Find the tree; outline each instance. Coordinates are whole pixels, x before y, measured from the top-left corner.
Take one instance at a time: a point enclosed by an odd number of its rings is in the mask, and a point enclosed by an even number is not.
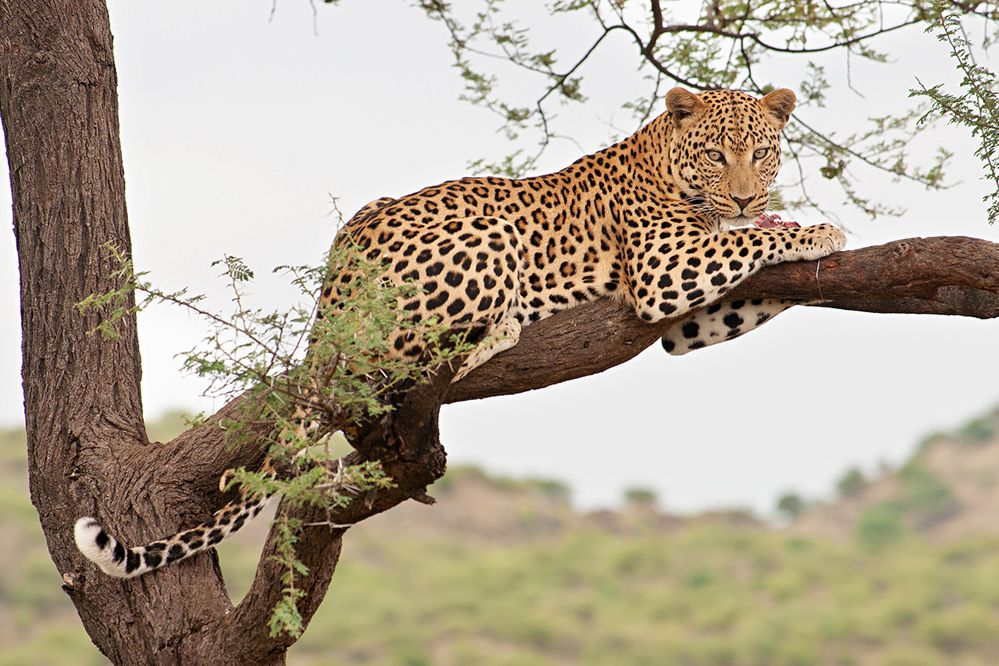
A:
[[[199,557],[136,581],[120,581],[100,575],[83,561],[72,541],[72,521],[101,502],[110,529],[128,543],[198,523],[230,498],[218,488],[218,479],[230,468],[262,464],[262,448],[228,448],[220,422],[239,416],[240,398],[169,443],[150,444],[143,425],[139,380],[141,369],[134,318],[119,321],[120,338],[109,342],[86,333],[99,322],[100,312],[81,317],[73,307],[88,295],[121,289],[113,262],[102,248],[109,244],[131,254],[119,137],[115,69],[106,5],[98,0],[0,1],[0,106],[11,176],[22,302],[23,374],[31,492],[53,560],[91,638],[108,658],[119,664],[280,664],[294,636],[269,634],[267,622],[280,597],[279,520],[269,536],[251,589],[239,606],[232,607],[215,557]],[[360,424],[349,461],[379,460],[396,485],[328,515],[281,505],[278,514],[324,524],[304,529],[296,546],[297,556],[311,571],[301,584],[299,606],[305,624],[319,605],[335,571],[345,527],[409,499],[431,503],[424,489],[444,471],[444,451],[438,440],[437,413],[443,403],[518,392],[601,371],[630,358],[658,339],[670,322],[646,326],[619,303],[602,300],[529,327],[517,346],[451,386],[452,367],[443,367],[433,378],[400,396],[394,413]],[[824,300],[823,306],[870,311],[999,316],[999,274],[980,267],[999,265],[999,247],[964,237],[904,241],[837,255],[822,262],[776,266],[747,282],[731,296]],[[246,423],[249,432],[265,439],[272,423]]]
[[[792,521],[799,517],[807,507],[806,502],[796,493],[786,493],[779,497],[776,504],[776,509],[779,514],[786,519]]]
[[[836,484],[838,494],[843,498],[853,497],[866,487],[867,480],[862,472],[859,468],[853,467],[846,471]]]
[[[624,497],[626,505],[631,508],[644,509],[655,509],[658,503],[658,497],[655,491],[644,487],[629,487],[624,492]]]

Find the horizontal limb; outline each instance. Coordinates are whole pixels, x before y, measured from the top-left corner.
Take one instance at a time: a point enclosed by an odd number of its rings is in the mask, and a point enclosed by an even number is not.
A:
[[[837,253],[818,261],[785,263],[765,268],[728,293],[724,298],[764,298],[822,302],[820,306],[869,312],[959,315],[986,319],[999,316],[999,244],[967,237],[933,237],[901,240],[882,245]],[[498,355],[450,388],[446,401],[453,402],[522,392],[605,371],[630,359],[658,340],[677,319],[671,318],[652,324],[643,323],[622,301],[604,299],[562,312],[524,329],[517,347]]]

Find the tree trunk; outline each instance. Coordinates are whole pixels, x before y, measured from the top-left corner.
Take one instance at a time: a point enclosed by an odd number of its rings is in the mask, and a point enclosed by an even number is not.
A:
[[[144,428],[140,392],[140,363],[134,317],[121,320],[114,342],[87,334],[103,313],[81,316],[73,307],[87,295],[116,288],[110,276],[115,267],[105,244],[130,255],[111,34],[105,2],[97,0],[0,1],[0,105],[10,169],[21,286],[24,390],[31,493],[53,560],[93,642],[115,664],[281,664],[292,637],[270,637],[265,623],[280,593],[274,563],[263,557],[255,584],[237,609],[229,602],[215,555],[181,562],[153,576],[124,581],[105,576],[84,562],[72,540],[74,520],[93,514],[126,543],[141,543],[201,521],[227,500],[217,489],[219,476],[231,466],[259,466],[263,453],[250,447],[228,450],[219,421],[234,414],[235,403],[168,445],[148,442]],[[398,487],[348,508],[341,522],[354,522],[412,497],[423,498],[426,486],[444,473],[444,454],[437,438],[437,414],[452,373],[447,368],[428,384],[405,396],[397,412],[404,423],[376,422],[363,429],[359,449],[381,460]],[[300,558],[312,572],[302,583],[308,594],[300,605],[306,624],[323,598],[338,559],[343,529],[307,529],[299,545]]]
[[[0,0],[0,115],[3,119],[14,206],[14,224],[20,268],[24,391],[31,494],[55,565],[62,572],[80,570],[80,557],[73,542],[72,525],[77,517],[94,513],[126,539],[173,531],[199,509],[205,495],[186,490],[160,465],[146,465],[159,453],[145,435],[140,394],[140,362],[134,317],[127,318],[119,325],[120,338],[112,342],[86,333],[96,323],[96,315],[80,316],[73,307],[88,294],[114,288],[109,276],[114,266],[101,247],[108,243],[130,254],[119,131],[115,71],[107,10],[103,0]],[[66,586],[92,639],[108,658],[118,664],[178,663],[180,640],[231,609],[217,568],[207,557],[193,566],[132,585],[87,572],[87,579],[69,577]],[[200,663],[227,663],[222,658]]]
[[[240,606],[232,608],[214,555],[197,556],[136,580],[119,580],[102,575],[79,554],[71,538],[75,519],[92,514],[127,544],[144,543],[201,522],[227,500],[216,486],[226,468],[259,465],[264,454],[252,447],[228,448],[219,421],[235,414],[239,400],[168,444],[149,443],[143,427],[137,334],[132,316],[121,321],[114,342],[86,334],[100,315],[79,316],[73,306],[87,295],[114,288],[106,244],[130,254],[117,110],[116,81],[107,11],[103,0],[0,0],[0,105],[10,169],[21,286],[24,385],[31,493],[52,558],[93,642],[115,664],[280,664],[293,638],[269,636],[266,620],[280,594],[275,563],[262,557],[253,586]],[[527,390],[603,370],[630,358],[657,339],[671,322],[645,326],[620,303],[607,300],[572,309],[526,329],[518,345],[451,386],[452,367],[404,395],[393,414],[361,428],[351,461],[380,459],[397,487],[362,498],[331,516],[338,524],[351,524],[411,498],[430,503],[424,488],[443,473],[445,458],[437,433],[437,413],[442,403]],[[740,297],[824,298],[831,306],[887,312],[928,312],[993,317],[999,314],[999,246],[970,239],[926,239],[838,254],[823,261],[771,267],[739,287]],[[309,568],[300,605],[306,624],[325,595],[339,556],[343,529],[306,528],[298,545],[298,556]]]

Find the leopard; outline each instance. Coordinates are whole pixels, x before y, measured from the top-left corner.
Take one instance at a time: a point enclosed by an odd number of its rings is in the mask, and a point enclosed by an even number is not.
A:
[[[666,110],[632,135],[550,174],[524,178],[477,176],[443,182],[401,197],[384,197],[364,206],[339,232],[333,247],[347,247],[382,266],[383,277],[395,284],[419,285],[399,300],[400,313],[416,322],[433,317],[448,326],[485,326],[486,334],[465,359],[452,380],[460,381],[497,354],[516,346],[524,327],[595,299],[614,298],[625,302],[639,319],[651,325],[669,318],[673,322],[662,336],[662,345],[670,354],[682,354],[743,335],[794,304],[770,299],[725,299],[730,290],[764,267],[782,262],[819,260],[845,247],[844,231],[830,222],[803,227],[762,228],[751,223],[767,210],[781,162],[781,134],[798,102],[793,91],[781,87],[758,98],[739,90],[690,91],[676,87],[665,95]],[[95,518],[82,518],[75,524],[75,540],[82,554],[111,576],[132,578],[207,550],[235,532],[259,511],[268,497],[252,496],[228,504],[199,526],[144,546],[129,548],[115,540]],[[359,275],[348,269],[329,276],[319,296],[321,312],[328,312]],[[419,341],[401,328],[391,337],[390,354],[416,358],[424,352]]]

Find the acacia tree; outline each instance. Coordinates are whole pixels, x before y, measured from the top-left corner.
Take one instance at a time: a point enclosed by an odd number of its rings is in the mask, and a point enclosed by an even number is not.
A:
[[[665,90],[674,85],[701,90],[735,87],[761,95],[788,84],[788,73],[803,69],[798,108],[783,132],[797,180],[786,188],[786,203],[831,213],[806,186],[806,174],[815,171],[839,186],[847,201],[869,216],[904,212],[874,197],[860,185],[872,175],[888,176],[935,189],[944,186],[944,165],[952,155],[941,145],[929,160],[911,154],[911,140],[932,127],[940,114],[971,129],[980,139],[985,178],[999,187],[999,167],[992,156],[999,143],[994,75],[976,63],[964,20],[973,25],[984,49],[999,39],[999,5],[983,0],[848,0],[841,2],[789,0],[706,0],[695,5],[649,0],[554,0],[546,5],[555,23],[546,32],[524,19],[503,0],[452,3],[441,0],[420,0],[419,7],[447,29],[455,64],[465,82],[465,100],[493,111],[509,138],[534,138],[536,150],[519,148],[498,162],[472,161],[473,169],[519,175],[533,168],[555,138],[561,138],[559,112],[566,107],[586,102],[589,88],[585,71],[601,59],[612,41],[631,47],[645,91],[621,106],[641,125],[657,113]],[[949,46],[958,70],[965,76],[966,93],[956,98],[941,91],[937,81],[920,81],[913,97],[929,98],[931,104],[915,104],[894,114],[871,117],[860,131],[848,133],[811,119],[819,108],[843,103],[842,96],[831,97],[827,71],[831,55],[839,59],[852,89],[851,63],[884,64],[890,60],[882,44],[891,33],[922,28],[934,32]],[[500,72],[521,77],[523,88],[513,91],[501,85]],[[990,222],[999,217],[999,195],[991,194]]]
[[[226,469],[260,466],[264,447],[228,447],[221,422],[239,416],[241,397],[167,444],[149,442],[144,428],[139,383],[141,369],[134,316],[118,321],[119,338],[110,341],[86,334],[103,316],[99,312],[81,316],[74,307],[89,294],[112,292],[122,286],[103,247],[110,244],[129,254],[130,244],[119,136],[115,70],[107,11],[103,0],[0,0],[0,106],[10,167],[14,224],[20,270],[24,395],[31,494],[54,563],[91,639],[116,664],[281,664],[294,636],[269,632],[268,621],[281,596],[278,528],[271,530],[249,593],[235,608],[226,593],[217,558],[200,556],[134,581],[104,577],[78,553],[72,539],[73,520],[100,507],[99,518],[125,542],[136,543],[200,522],[230,499],[217,485]],[[376,460],[396,483],[328,514],[282,503],[277,514],[323,524],[302,529],[296,555],[311,573],[300,581],[298,608],[306,625],[329,587],[347,526],[410,499],[431,503],[425,488],[444,472],[445,454],[438,438],[437,420],[440,404],[523,391],[602,371],[632,357],[657,340],[672,321],[646,326],[622,304],[607,300],[573,309],[527,328],[518,345],[452,385],[453,367],[449,365],[397,398],[395,411],[359,423],[347,463]],[[730,296],[822,300],[821,306],[879,312],[935,313],[984,317],[999,317],[999,246],[965,237],[908,240],[832,256],[820,262],[775,265],[744,283]],[[248,423],[247,432],[264,440],[274,424]]]

